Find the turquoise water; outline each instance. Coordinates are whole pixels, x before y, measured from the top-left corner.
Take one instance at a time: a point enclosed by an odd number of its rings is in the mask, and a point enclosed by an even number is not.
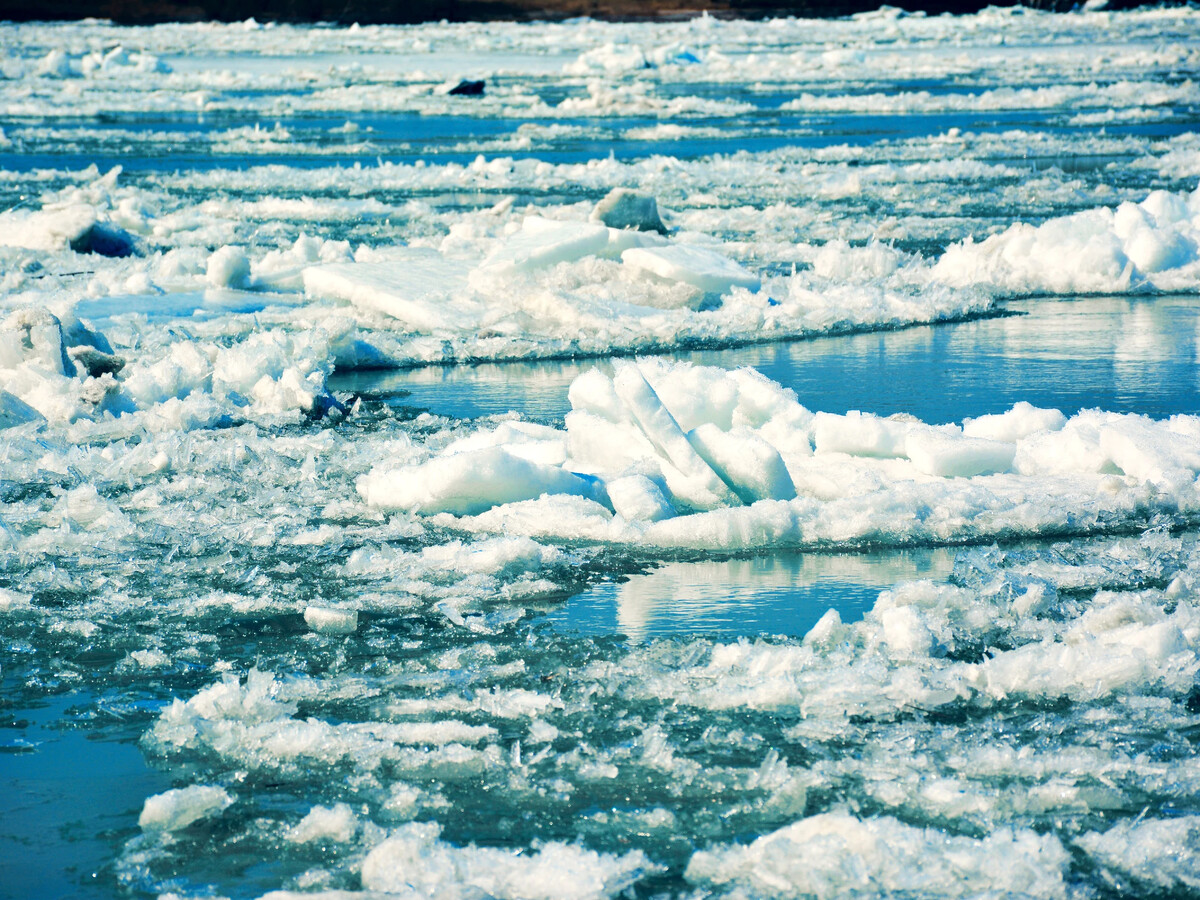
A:
[[[123,843],[136,833],[136,820],[146,796],[170,788],[170,777],[148,765],[137,743],[144,714],[129,721],[129,710],[114,710],[92,696],[66,693],[32,706],[7,704],[0,711],[0,867],[0,897],[13,900],[38,897],[55,898],[111,896],[115,879],[112,862]],[[3,693],[8,699],[17,695],[16,686],[6,679]]]

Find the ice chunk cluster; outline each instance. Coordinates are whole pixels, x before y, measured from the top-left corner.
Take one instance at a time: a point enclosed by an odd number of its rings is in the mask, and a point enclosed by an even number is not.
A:
[[[331,663],[321,674],[288,676],[255,669],[217,681],[162,709],[143,742],[146,750],[183,765],[202,764],[212,781],[149,798],[143,836],[129,841],[118,868],[134,884],[154,886],[156,868],[179,870],[200,846],[241,847],[251,859],[272,851],[296,862],[290,886],[451,897],[613,897],[664,874],[673,884],[666,896],[791,897],[895,896],[973,897],[987,891],[1058,900],[1101,887],[1132,894],[1194,890],[1198,831],[1195,816],[1169,814],[1200,799],[1194,742],[1196,677],[1200,674],[1199,554],[1195,539],[1154,528],[1139,536],[965,551],[948,581],[904,581],[883,592],[859,622],[830,611],[805,636],[721,640],[685,635],[642,645],[512,626],[456,647],[414,628],[398,641],[396,631],[421,613],[370,624],[353,653],[320,654],[346,638],[326,635],[303,650]],[[394,589],[441,570],[448,591],[470,591],[483,571],[511,574],[562,553],[518,537],[416,553],[366,551],[348,573],[392,574]],[[223,811],[233,796],[215,784],[239,784],[237,806],[223,817],[224,837],[188,826]],[[521,819],[470,815],[481,791]],[[296,808],[297,791],[320,801]]]
[[[609,317],[649,315],[656,310],[697,306],[708,297],[719,297],[738,287],[757,292],[761,284],[760,278],[713,248],[673,243],[655,234],[633,228],[614,229],[599,222],[583,222],[530,215],[523,218],[517,230],[492,242],[494,247],[480,260],[430,249],[380,251],[387,261],[349,263],[308,268],[302,273],[308,297],[349,301],[361,310],[384,313],[406,330],[439,331],[501,329],[500,323],[518,313],[542,315],[547,321],[527,326],[573,328],[599,316],[607,305]],[[615,281],[628,291],[621,304],[605,296],[600,281]],[[448,250],[465,235],[452,234],[442,245]],[[537,296],[554,290],[557,297]],[[528,291],[536,292],[534,297],[519,296]]]
[[[145,831],[172,832],[186,827],[198,821],[221,812],[235,801],[222,787],[205,785],[196,785],[172,790],[147,798],[137,824]]]
[[[938,830],[914,828],[887,816],[865,821],[845,813],[828,813],[803,819],[743,846],[696,853],[687,866],[687,880],[711,887],[740,889],[736,895],[769,898],[918,895],[925,897],[961,897],[992,893],[1034,898],[1062,898],[1067,896],[1063,878],[1070,856],[1057,837],[1001,830],[981,840],[965,837],[948,837]]]
[[[594,369],[575,380],[569,394],[572,407],[563,429],[509,423],[444,446],[428,458],[394,466],[385,463],[358,480],[358,492],[373,506],[452,516],[456,528],[611,542],[729,550],[874,542],[973,541],[1003,535],[1102,530],[1155,517],[1192,522],[1200,509],[1200,419],[1185,415],[1158,422],[1140,416],[1084,411],[1068,419],[1060,412],[1018,403],[1010,411],[946,426],[853,412],[842,415],[809,412],[793,394],[753,370],[725,371],[683,363],[614,361],[612,377]]]
[[[955,285],[986,284],[1012,294],[1061,293],[1124,293],[1133,290],[1194,290],[1200,278],[1200,188],[1188,194],[1156,190],[1139,203],[1125,202],[1114,208],[1098,208],[1051,219],[1039,225],[1019,223],[976,244],[972,239],[950,246],[931,271],[936,280]]]
[[[0,323],[0,427],[47,419],[58,422],[69,422],[78,418],[123,411],[124,405],[119,395],[120,387],[113,375],[124,367],[124,359],[114,355],[107,340],[68,315],[66,323],[42,308],[26,307],[11,312]]]
[[[427,897],[471,898],[482,897],[510,900],[600,900],[618,895],[655,868],[640,850],[614,856],[559,842],[548,843],[526,856],[497,848],[455,848],[439,840],[440,829],[436,823],[422,824],[407,824],[371,851],[362,864],[362,884],[367,890]]]

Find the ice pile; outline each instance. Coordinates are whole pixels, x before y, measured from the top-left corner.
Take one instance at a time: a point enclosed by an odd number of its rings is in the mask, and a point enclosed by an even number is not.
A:
[[[346,300],[363,309],[384,313],[411,330],[475,330],[498,325],[497,305],[506,312],[522,311],[529,316],[542,313],[566,327],[607,306],[610,315],[638,316],[664,309],[699,306],[711,294],[714,300],[736,288],[758,291],[761,279],[713,248],[673,243],[653,232],[663,227],[650,197],[645,215],[652,222],[647,229],[609,227],[601,221],[581,222],[528,215],[479,262],[442,252],[393,250],[389,260],[307,268],[302,275],[308,296]],[[541,298],[549,285],[536,279],[538,273],[561,266],[581,271],[573,290],[581,297]],[[598,290],[603,280],[628,284],[639,281],[650,287],[621,304]],[[629,208],[614,205],[606,217],[624,223],[633,220]],[[509,294],[534,291],[532,299],[504,302]],[[459,236],[453,233],[442,245],[452,245]]]
[[[131,256],[139,251],[139,239],[131,232],[144,224],[144,215],[132,198],[116,201],[116,185],[122,169],[115,165],[107,173],[79,186],[70,186],[44,197],[40,209],[28,209],[21,204],[0,213],[0,247],[19,248],[48,252],[70,250],[77,253],[119,258]]]
[[[65,322],[43,309],[27,307],[10,312],[0,323],[0,428],[40,420],[66,421],[107,412],[120,412],[122,408],[118,384],[114,377],[124,366],[124,360],[115,354],[104,336],[89,329],[78,320],[68,316]]]
[[[973,896],[991,894],[1037,898],[1066,898],[1064,875],[1071,859],[1057,836],[1002,829],[980,840],[963,836],[948,836],[939,830],[915,828],[888,816],[865,821],[842,811],[812,816],[758,838],[749,844],[696,853],[687,866],[686,877],[691,882],[718,889],[741,888],[734,896],[785,898],[912,895],[932,898]]]
[[[58,423],[125,419],[108,434],[112,438],[122,431],[184,429],[209,425],[226,416],[276,419],[308,414],[318,417],[341,407],[324,386],[335,359],[336,343],[323,328],[292,334],[273,329],[252,333],[233,343],[182,339],[165,344],[158,353],[142,353],[132,364],[114,353],[108,339],[68,313],[61,319],[37,307],[22,307],[0,322],[0,428],[43,419]]]
[[[1114,208],[1097,208],[1049,220],[1038,226],[1019,223],[978,243],[969,239],[948,248],[932,267],[933,278],[952,285],[985,284],[1011,294],[1058,293],[1125,293],[1132,290],[1195,291],[1200,284],[1200,188],[1188,194],[1156,190],[1140,203],[1125,202]]]
[[[984,313],[993,302],[986,292],[924,284],[918,292],[901,279],[815,284],[808,277],[761,276],[730,257],[735,249],[698,232],[664,237],[655,199],[618,188],[595,208],[590,219],[580,221],[570,207],[515,216],[501,227],[496,217],[472,216],[453,224],[439,246],[363,248],[353,261],[304,268],[304,292],[313,301],[337,301],[353,305],[361,326],[374,328],[374,341],[384,356],[399,364],[648,351],[683,346],[736,344],[863,328],[887,327]]]
[[[657,870],[639,849],[616,857],[562,842],[549,842],[528,855],[518,855],[501,848],[457,848],[438,839],[441,829],[436,823],[420,824],[414,823],[397,830],[368,854],[362,865],[362,883],[367,890],[418,897],[442,897],[466,900],[481,897],[512,900],[597,900],[617,896],[646,875]]]
[[[121,181],[117,171],[75,174],[79,183],[45,194],[39,211],[19,208],[0,213],[1,288],[13,290],[11,305],[49,306],[62,316],[70,306],[60,297],[87,295],[78,308],[103,307],[106,318],[141,311],[154,319],[223,318],[224,333],[261,327],[265,321],[288,330],[318,328],[334,334],[353,318],[356,353],[337,353],[336,366],[402,366],[718,347],[857,330],[885,328],[989,314],[1004,297],[1034,293],[1190,291],[1200,286],[1200,203],[1196,193],[1156,191],[1143,199],[1030,224],[1010,225],[1011,219],[955,226],[952,236],[1007,228],[981,241],[950,241],[944,254],[929,256],[882,239],[827,239],[820,206],[777,203],[766,209],[673,207],[667,219],[678,227],[668,237],[654,197],[618,188],[596,206],[583,203],[515,209],[509,197],[489,209],[435,214],[427,204],[394,207],[359,199],[183,202]],[[356,172],[360,188],[386,176],[390,183],[439,186],[471,176],[487,183],[493,168],[503,168],[513,184],[557,185],[571,178],[663,178],[651,163],[563,167],[547,174],[530,161],[499,160],[465,167],[394,167],[385,173]],[[947,166],[833,166],[825,173],[797,172],[794,158],[777,154],[729,162],[731,170],[760,179],[784,165],[794,186],[855,178],[851,194],[889,195],[898,179],[917,204],[928,180],[949,177]],[[356,245],[341,236],[354,220],[389,213],[424,222],[428,233],[416,235],[412,224]],[[921,236],[908,216],[875,225],[880,234]],[[978,162],[956,161],[958,179],[1011,177],[1011,170],[977,173]],[[687,190],[695,190],[710,163],[689,163]],[[135,365],[141,355],[122,345],[120,353]],[[129,341],[146,347],[145,325]],[[280,233],[276,217],[296,220]],[[1055,203],[1075,200],[1073,188]],[[222,179],[221,190],[242,189]]]
[[[1192,88],[1186,77],[1196,69],[1195,12],[1187,8],[1088,11],[1056,17],[1018,7],[1016,12],[990,9],[954,20],[880,13],[843,20],[704,21],[616,23],[428,23],[417,28],[371,27],[317,31],[300,27],[201,23],[124,30],[106,22],[6,25],[0,109],[8,116],[76,117],[97,111],[134,112],[188,108],[260,115],[290,108],[301,114],[332,110],[448,112],[457,115],[566,117],[599,93],[592,115],[686,114],[702,100],[708,113],[730,115],[751,104],[719,103],[704,87],[715,84],[724,99],[776,87],[807,109],[881,108],[888,100],[904,109],[1037,109],[1062,104],[1140,107],[1165,102],[1158,97],[1170,87]],[[505,76],[488,82],[487,94],[460,111],[443,84],[486,73]],[[905,82],[951,82],[957,91],[898,92],[892,83],[898,72]],[[557,104],[536,89],[550,79],[570,90]],[[279,67],[265,73],[248,60],[257,52],[280,59]],[[329,54],[330,65],[311,64],[320,54]]]
[[[147,831],[170,832],[179,830],[222,811],[235,801],[224,789],[215,786],[195,785],[185,788],[172,790],[147,798],[138,821],[139,826]]]
[[[357,481],[361,497],[374,506],[443,517],[453,527],[581,540],[737,551],[764,547],[974,541],[1009,535],[1100,531],[1154,519],[1193,523],[1200,512],[1200,417],[1179,416],[1163,421],[1091,410],[1072,416],[1020,403],[1007,412],[948,425],[932,425],[904,416],[882,417],[852,411],[844,415],[810,412],[788,391],[752,369],[729,371],[683,363],[615,361],[611,377],[594,368],[570,386],[571,410],[562,429],[513,421],[467,436],[399,466],[384,463]]]

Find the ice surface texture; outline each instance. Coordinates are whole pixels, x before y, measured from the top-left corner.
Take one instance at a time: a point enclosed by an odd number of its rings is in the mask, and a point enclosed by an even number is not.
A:
[[[1135,897],[1195,893],[1200,844],[1200,554],[1196,549],[1198,421],[1016,406],[952,424],[821,408],[757,374],[647,360],[606,363],[575,381],[565,422],[514,413],[464,421],[409,409],[396,394],[330,395],[338,369],[660,352],[906,326],[1003,312],[1006,297],[1118,292],[1140,316],[1164,293],[1200,288],[1197,10],[1185,8],[1052,15],[1016,7],[958,19],[888,10],[836,21],[506,24],[338,29],[247,23],[118,28],[102,22],[0,26],[0,610],[8,733],[29,709],[106,740],[136,740],[162,782],[111,804],[112,865],[98,868],[103,892],[143,896],[658,897]],[[719,611],[647,643],[630,624],[655,596],[647,566],[732,553],[742,571],[801,560],[837,583],[866,567],[876,594],[805,618],[806,635],[703,633]],[[574,632],[569,597],[626,580],[635,602],[595,636]],[[960,544],[951,574],[931,580],[895,546]],[[880,337],[881,347],[960,334],[970,326]],[[4,737],[7,772],[44,752]],[[485,95],[463,102],[449,92],[462,79],[486,79]],[[827,557],[749,558],[799,547],[837,550]]]

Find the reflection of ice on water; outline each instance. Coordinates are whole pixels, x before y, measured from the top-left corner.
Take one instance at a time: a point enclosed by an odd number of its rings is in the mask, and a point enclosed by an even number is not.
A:
[[[869,609],[880,591],[902,581],[926,578],[943,579],[953,567],[954,552],[946,549],[927,549],[875,554],[798,554],[733,560],[670,563],[620,584],[603,584],[574,599],[563,617],[569,626],[578,622],[579,612],[610,603],[615,609],[615,629],[636,641],[673,633],[770,634],[805,634],[829,607],[837,608],[844,621],[859,619]]]
[[[1186,359],[1186,333],[1180,333],[1176,326],[1176,318],[1166,304],[1153,300],[1130,300],[1121,320],[1114,348],[1114,383],[1118,393],[1128,395],[1155,389],[1168,373],[1171,361]]]

